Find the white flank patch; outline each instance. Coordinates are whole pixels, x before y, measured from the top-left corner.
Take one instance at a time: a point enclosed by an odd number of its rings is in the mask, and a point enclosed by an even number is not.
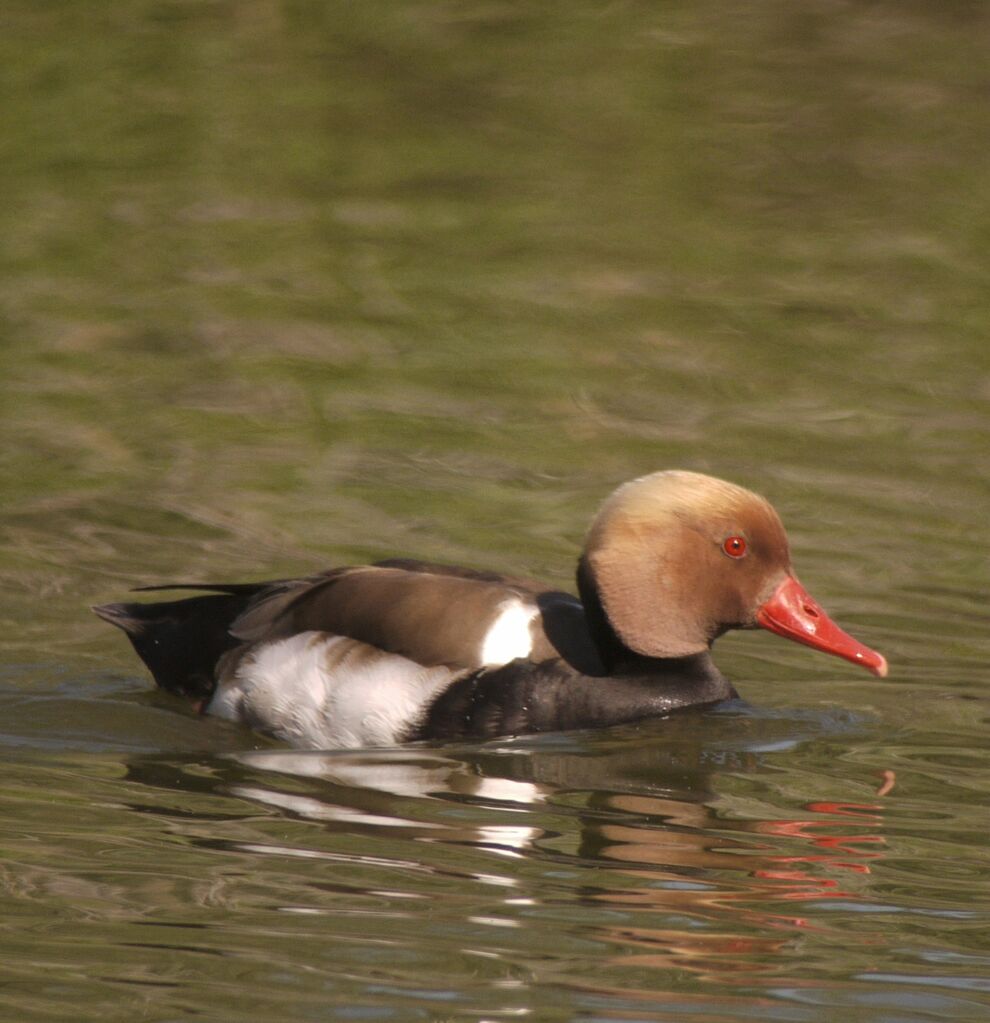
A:
[[[408,728],[418,720],[432,699],[459,674],[446,667],[425,667],[398,655],[390,654],[348,638],[311,631],[257,647],[239,663],[235,676],[219,686],[207,712],[263,730],[297,747],[328,749],[391,745],[401,742]]]
[[[528,656],[532,648],[532,638],[529,626],[539,610],[534,606],[524,604],[519,600],[509,600],[502,605],[495,620],[484,637],[479,655],[481,664],[485,666],[494,666],[506,664],[514,659]]]

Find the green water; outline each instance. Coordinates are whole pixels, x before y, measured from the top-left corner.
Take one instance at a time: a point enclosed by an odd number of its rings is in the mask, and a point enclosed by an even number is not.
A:
[[[973,2],[566,3],[14,2],[3,11],[0,38],[0,621],[0,1018],[7,1020],[659,1020],[895,1023],[989,1018],[987,505],[990,476],[990,71],[990,8]],[[298,755],[157,695],[122,639],[86,611],[140,584],[179,579],[258,579],[400,553],[505,570],[569,586],[585,524],[616,483],[665,466],[712,472],[766,493],[788,524],[800,578],[845,627],[891,660],[885,681],[765,633],[725,637],[716,657],[752,706],[594,734],[330,755]]]

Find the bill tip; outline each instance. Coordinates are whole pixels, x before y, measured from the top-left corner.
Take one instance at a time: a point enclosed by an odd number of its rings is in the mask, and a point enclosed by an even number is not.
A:
[[[854,657],[850,658],[864,667],[877,677],[885,678],[888,673],[888,662],[884,656],[875,651],[866,649],[856,651]]]

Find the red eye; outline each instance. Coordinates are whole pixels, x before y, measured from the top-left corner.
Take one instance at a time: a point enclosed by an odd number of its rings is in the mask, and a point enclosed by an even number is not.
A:
[[[745,555],[747,548],[746,540],[740,536],[731,536],[724,540],[722,547],[725,554],[732,558],[738,559]]]

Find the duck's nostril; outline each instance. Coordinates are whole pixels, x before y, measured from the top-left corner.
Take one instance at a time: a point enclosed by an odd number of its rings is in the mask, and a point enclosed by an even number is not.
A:
[[[804,609],[805,613],[810,617],[815,618],[819,617],[819,613],[816,608],[810,605],[805,604]]]

